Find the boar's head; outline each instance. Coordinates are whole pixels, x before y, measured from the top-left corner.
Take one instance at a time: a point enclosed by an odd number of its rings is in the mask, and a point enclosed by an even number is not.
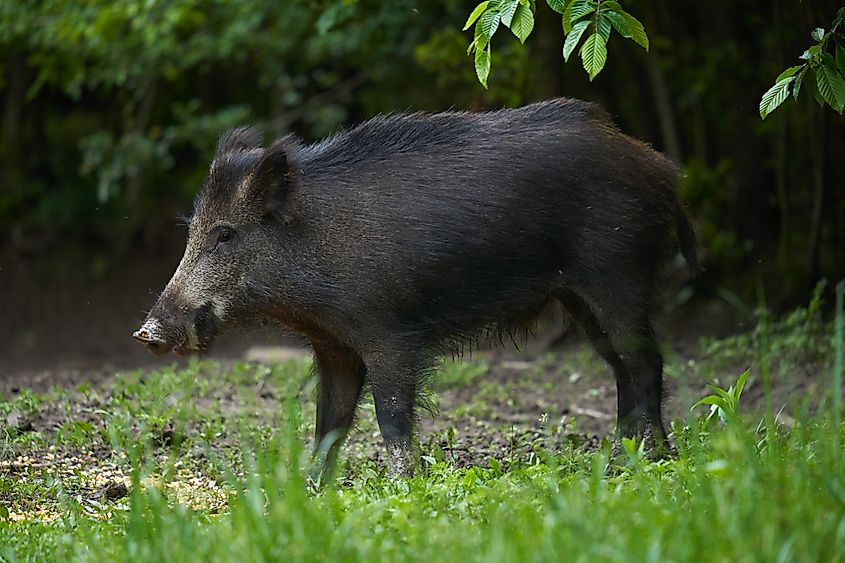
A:
[[[290,137],[279,139],[263,149],[258,131],[240,127],[224,135],[220,140],[205,183],[194,204],[194,211],[189,223],[186,249],[179,265],[142,325],[132,336],[157,354],[164,354],[171,350],[183,354],[207,349],[226,321],[240,314],[261,310],[274,293],[268,289],[281,256],[271,250],[279,247],[273,242],[278,233],[277,224],[291,222],[289,199],[296,183],[298,142]]]

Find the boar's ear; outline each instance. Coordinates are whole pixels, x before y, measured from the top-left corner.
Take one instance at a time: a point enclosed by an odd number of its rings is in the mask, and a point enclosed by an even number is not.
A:
[[[261,134],[257,129],[250,127],[240,127],[231,130],[223,134],[219,139],[215,153],[217,157],[228,153],[237,152],[244,152],[259,148],[261,145]]]
[[[297,138],[291,134],[271,143],[263,152],[256,166],[250,188],[251,196],[261,202],[264,212],[277,217],[289,223],[292,219],[292,213],[291,196],[296,187],[296,179],[299,172],[298,154],[301,145]]]

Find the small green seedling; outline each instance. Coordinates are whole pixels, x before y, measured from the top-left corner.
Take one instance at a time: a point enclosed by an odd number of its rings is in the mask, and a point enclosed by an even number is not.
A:
[[[707,385],[715,393],[704,397],[697,402],[691,407],[691,411],[700,406],[710,405],[710,411],[704,421],[704,428],[710,428],[713,420],[717,416],[726,424],[735,420],[738,414],[740,399],[746,384],[750,370],[745,370],[738,379],[735,385],[730,386],[727,390],[715,385]]]

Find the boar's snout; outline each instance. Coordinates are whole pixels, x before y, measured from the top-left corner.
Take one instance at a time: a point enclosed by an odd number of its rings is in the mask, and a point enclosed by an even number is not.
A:
[[[211,303],[207,303],[197,309],[187,311],[176,308],[180,312],[173,314],[159,302],[154,308],[142,326],[132,334],[134,338],[145,345],[153,354],[162,355],[172,350],[178,355],[183,355],[206,350],[218,332],[218,321],[212,311]]]
[[[157,355],[163,355],[170,351],[174,346],[166,337],[168,332],[157,319],[151,318],[146,320],[138,330],[133,333],[134,338],[145,345],[153,353]]]

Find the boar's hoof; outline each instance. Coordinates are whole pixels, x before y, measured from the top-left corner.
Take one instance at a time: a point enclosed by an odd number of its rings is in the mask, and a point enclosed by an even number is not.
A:
[[[389,459],[388,472],[388,477],[392,479],[397,478],[408,478],[413,476],[414,472],[414,462],[411,448],[407,445],[392,444],[388,446]]]

